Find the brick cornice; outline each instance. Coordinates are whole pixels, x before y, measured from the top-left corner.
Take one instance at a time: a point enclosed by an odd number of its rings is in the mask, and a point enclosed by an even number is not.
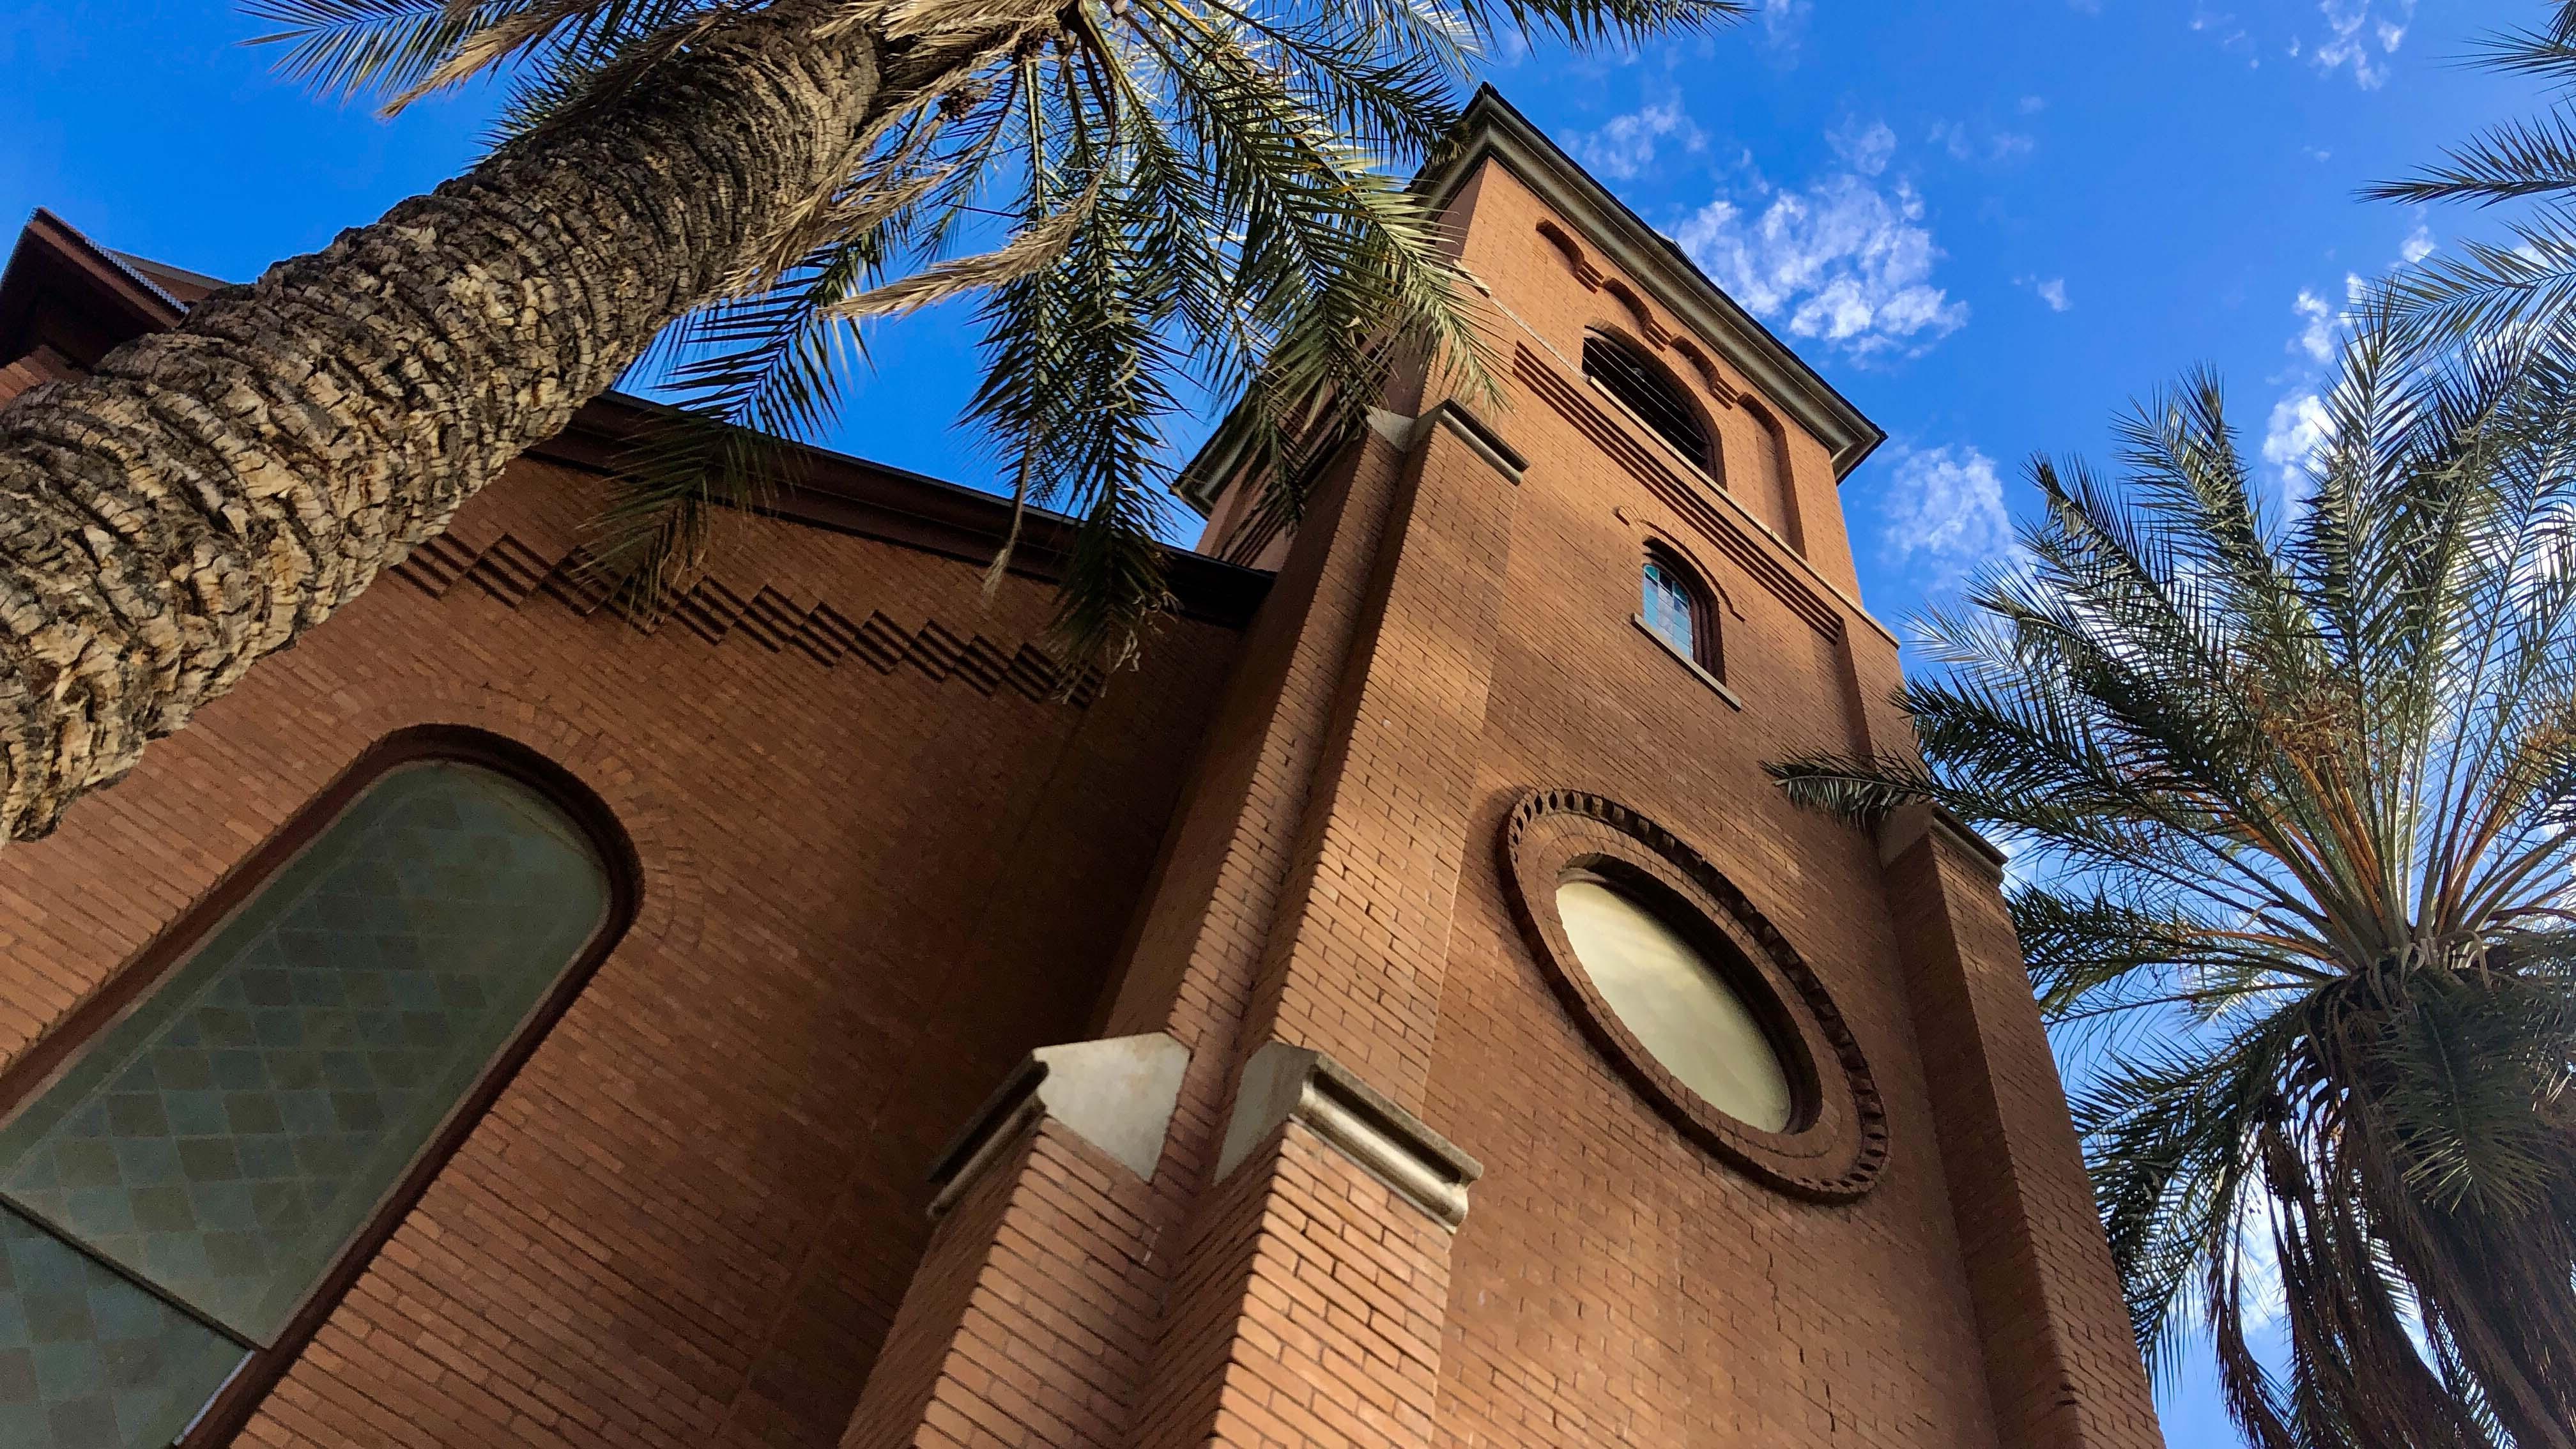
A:
[[[1500,164],[1721,355],[1726,362],[1779,403],[1829,450],[1837,478],[1846,476],[1886,435],[1787,346],[1708,278],[1676,245],[1648,226],[1489,85],[1481,87],[1443,149],[1416,177],[1412,187],[1436,209],[1446,204],[1488,160]]]

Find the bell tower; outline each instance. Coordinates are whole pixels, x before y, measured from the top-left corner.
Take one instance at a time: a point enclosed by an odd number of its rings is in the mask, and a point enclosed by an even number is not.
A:
[[[1474,405],[1414,380],[1324,463],[1294,528],[1260,510],[1252,483],[1218,456],[1191,472],[1209,554],[1276,571],[1169,830],[1090,1040],[1040,1050],[976,1108],[937,1168],[936,1230],[845,1436],[844,1445],[1955,1446],[1965,1449],[2150,1449],[2161,1442],[2053,1065],[2002,904],[1998,857],[1954,822],[1914,810],[1871,834],[1789,807],[1762,766],[1813,748],[1909,751],[1895,638],[1862,607],[1836,488],[1883,436],[1827,383],[1489,89],[1417,188],[1439,202],[1488,303],[1503,399]]]

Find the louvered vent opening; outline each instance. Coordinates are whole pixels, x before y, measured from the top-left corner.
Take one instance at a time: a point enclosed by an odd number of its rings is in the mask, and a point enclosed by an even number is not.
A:
[[[1697,415],[1665,372],[1624,342],[1595,332],[1586,336],[1582,358],[1584,372],[1645,421],[1660,436],[1704,467],[1710,459],[1707,435]]]

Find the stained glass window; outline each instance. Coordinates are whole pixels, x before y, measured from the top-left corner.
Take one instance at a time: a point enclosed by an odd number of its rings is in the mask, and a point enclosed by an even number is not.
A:
[[[0,1441],[33,1449],[162,1449],[250,1351],[269,1349],[496,1058],[523,1029],[610,915],[611,879],[593,842],[547,798],[502,773],[461,762],[430,761],[398,766],[375,781],[0,1132]]]
[[[1685,657],[1696,662],[1704,662],[1699,630],[1700,609],[1696,592],[1676,565],[1659,558],[1649,558],[1643,567],[1642,618],[1647,627]]]

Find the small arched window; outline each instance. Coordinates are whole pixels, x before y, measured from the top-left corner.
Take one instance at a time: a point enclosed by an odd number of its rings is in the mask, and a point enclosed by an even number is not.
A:
[[[1706,426],[1681,387],[1668,372],[1632,344],[1603,332],[1587,333],[1582,354],[1583,371],[1646,424],[1654,432],[1701,467],[1714,469]]]
[[[304,1343],[618,932],[631,910],[631,876],[589,820],[565,807],[542,766],[431,757],[412,747],[375,752],[244,871],[247,889],[180,939],[142,995],[90,1037],[0,1131],[0,1443],[37,1449],[158,1449],[228,1436]]]
[[[1682,657],[1698,665],[1711,676],[1723,680],[1723,662],[1716,610],[1711,606],[1710,593],[1685,564],[1662,548],[1649,548],[1643,567],[1640,623]]]

